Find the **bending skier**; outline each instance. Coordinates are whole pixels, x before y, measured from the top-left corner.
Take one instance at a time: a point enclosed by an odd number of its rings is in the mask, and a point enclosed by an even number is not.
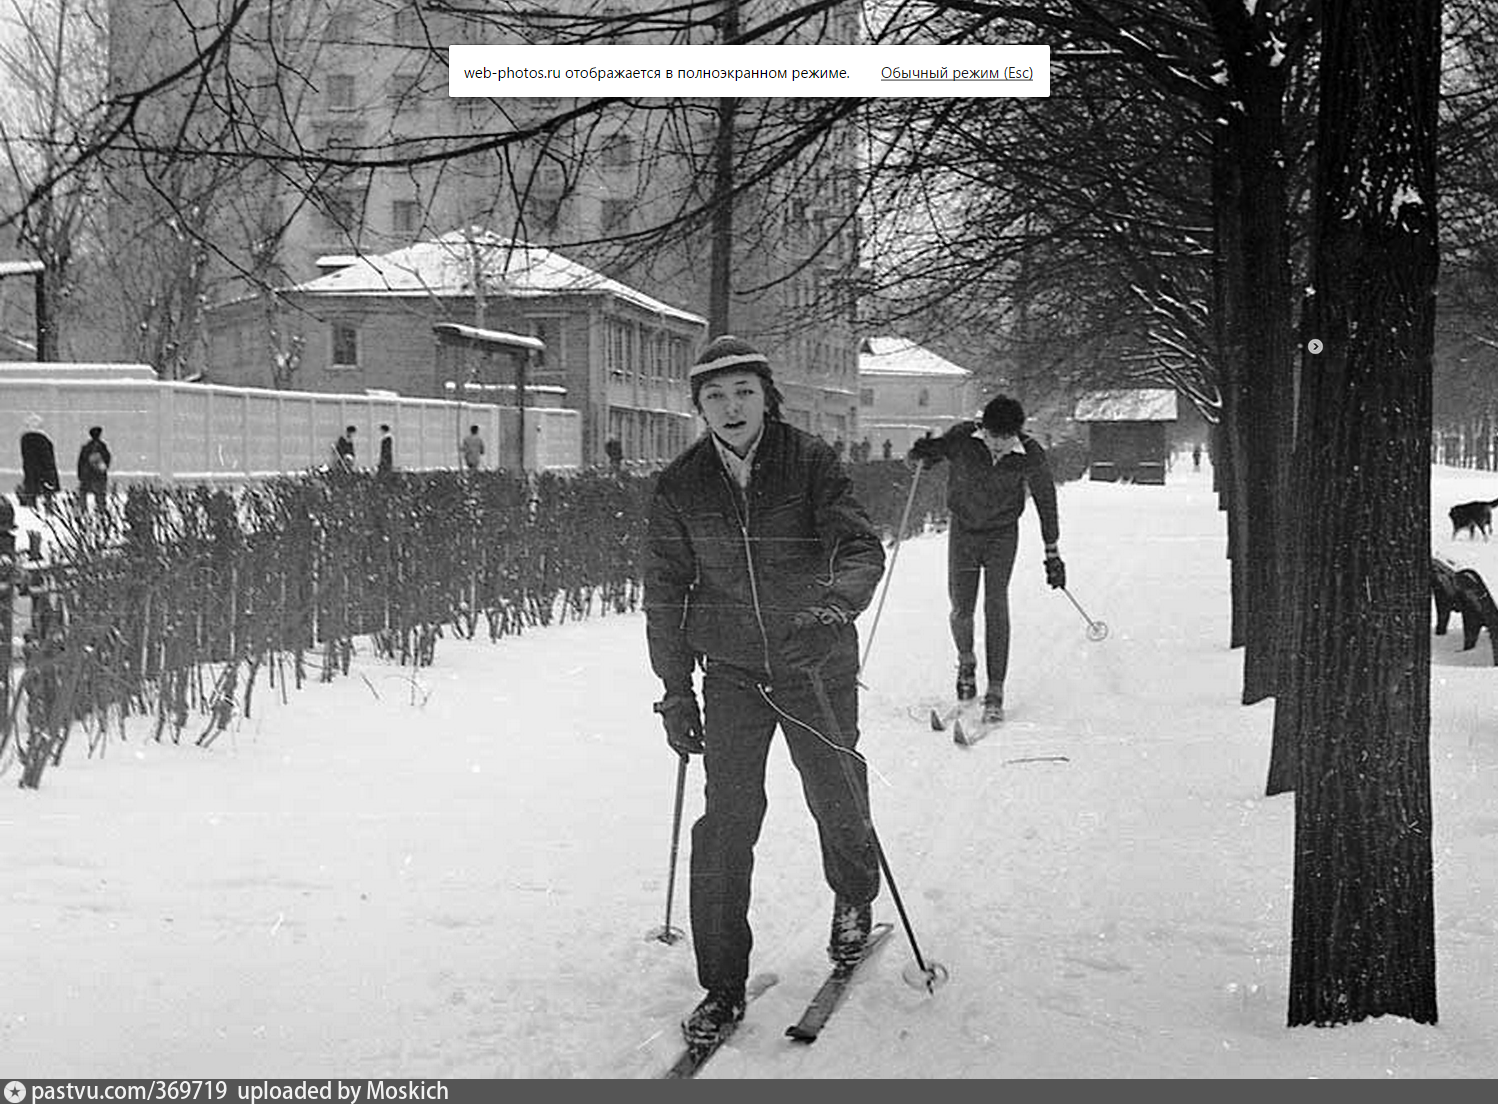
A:
[[[704,754],[706,808],[691,832],[690,914],[698,977],[707,994],[681,1027],[689,1045],[706,1045],[743,1016],[752,936],[748,920],[753,851],[766,809],[764,782],[767,753],[776,727],[782,731],[818,829],[824,874],[835,895],[829,955],[835,965],[856,964],[871,926],[871,903],[881,887],[877,848],[868,818],[867,772],[861,758],[841,750],[857,744],[858,644],[853,619],[869,604],[884,570],[883,547],[832,447],[780,419],[780,399],[767,358],[742,339],[724,336],[709,343],[689,373],[692,402],[710,429],[660,473],[650,508],[644,578],[649,656],[666,694],[657,705],[670,747],[679,754]],[[701,713],[692,678],[699,663],[703,670]]]
[[[1010,639],[1008,588],[1018,544],[1018,519],[1024,511],[1026,488],[1035,503],[1044,544],[1046,581],[1053,589],[1066,586],[1065,566],[1058,553],[1059,525],[1055,485],[1044,448],[1023,430],[1025,415],[1020,402],[1001,394],[984,406],[981,422],[961,421],[940,436],[918,439],[908,452],[910,461],[930,465],[946,460],[949,464],[947,502],[950,515],[948,542],[948,584],[951,632],[958,656],[957,696],[960,701],[976,698],[976,657],[974,649],[974,610],[981,575],[984,587],[985,653],[987,682],[982,719],[985,724],[1002,721]]]

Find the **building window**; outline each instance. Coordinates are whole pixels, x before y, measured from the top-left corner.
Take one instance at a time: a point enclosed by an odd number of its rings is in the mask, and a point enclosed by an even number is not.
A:
[[[555,320],[547,318],[533,318],[528,320],[529,335],[541,341],[544,347],[534,353],[533,364],[538,370],[544,370],[551,364],[560,364],[560,349],[555,346],[559,332]]]
[[[530,230],[554,231],[560,222],[561,201],[559,197],[533,194],[526,201],[526,212]]]
[[[356,148],[360,144],[361,128],[356,124],[326,125],[316,128],[314,132],[318,144],[323,151],[329,153],[345,152]]]
[[[629,10],[623,7],[615,6],[605,6],[597,18],[599,23],[603,25],[605,41],[612,43],[620,41],[623,24],[629,22]]]
[[[860,406],[872,406],[874,403],[874,388],[860,388]]]
[[[399,234],[413,234],[418,231],[420,223],[420,205],[414,200],[395,200],[392,204],[392,232]]]
[[[254,88],[252,102],[260,115],[272,119],[280,120],[286,118],[286,109],[283,97],[283,90],[279,84],[274,82]]]
[[[617,319],[611,319],[607,321],[605,355],[605,366],[611,378],[620,378],[626,374],[628,367],[628,344],[629,334],[627,324]]]
[[[354,107],[356,84],[355,77],[351,74],[335,73],[328,76],[326,88],[327,106],[332,109],[350,109]]]
[[[929,389],[925,388],[921,388],[918,393],[917,400],[918,407],[929,407],[930,399]]]
[[[388,106],[393,110],[414,113],[421,111],[422,101],[419,87],[420,75],[413,73],[396,73],[391,76],[387,85]]]
[[[609,168],[620,168],[629,166],[635,162],[634,143],[630,136],[620,133],[616,133],[604,138],[600,153],[600,161],[603,166]]]
[[[324,34],[324,41],[328,43],[339,43],[344,44],[351,43],[354,38],[355,22],[353,12],[339,11],[329,15]]]
[[[393,36],[397,44],[420,44],[425,42],[426,36],[424,24],[419,10],[415,4],[403,5],[393,13]]]
[[[357,329],[350,323],[334,323],[332,327],[332,348],[331,367],[337,369],[358,368],[358,350]]]
[[[567,175],[564,167],[554,163],[544,163],[536,166],[528,183],[531,190],[536,193],[552,196],[559,196],[567,191]]]
[[[356,225],[360,216],[360,191],[353,189],[343,189],[325,193],[322,199],[322,218],[324,232],[333,233],[349,229]]]
[[[629,199],[607,198],[602,201],[600,226],[601,232],[606,234],[627,232],[634,203]]]
[[[663,382],[666,377],[667,369],[666,336],[658,331],[652,332],[647,331],[644,335],[644,340],[649,358],[649,372],[651,381],[657,383]]]

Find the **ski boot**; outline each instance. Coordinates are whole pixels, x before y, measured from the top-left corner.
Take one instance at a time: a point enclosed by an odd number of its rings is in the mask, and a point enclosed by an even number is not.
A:
[[[684,1040],[689,1047],[706,1047],[716,1042],[723,1030],[740,1021],[744,1016],[746,1001],[743,988],[733,990],[710,990],[704,998],[681,1025]]]
[[[981,722],[984,726],[1001,723],[1004,719],[1003,693],[990,690],[985,695],[981,718]]]
[[[956,684],[956,695],[958,701],[967,701],[976,698],[976,661],[974,657],[959,657],[959,663]]]
[[[834,906],[828,950],[828,955],[835,969],[851,971],[858,963],[863,955],[864,945],[872,926],[872,908],[870,903],[854,904],[837,899]]]

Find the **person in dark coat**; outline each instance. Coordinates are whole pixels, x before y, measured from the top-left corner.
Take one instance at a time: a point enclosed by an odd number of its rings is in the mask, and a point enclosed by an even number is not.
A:
[[[710,430],[671,462],[659,475],[648,513],[644,603],[650,662],[666,693],[657,705],[670,747],[680,755],[704,754],[705,810],[691,831],[690,913],[698,979],[707,994],[681,1027],[690,1045],[705,1042],[742,1016],[752,937],[748,920],[753,852],[766,808],[765,762],[777,726],[783,734],[819,832],[824,876],[835,894],[829,955],[837,965],[856,962],[871,926],[872,902],[881,887],[877,845],[869,818],[866,763],[857,751],[858,638],[853,619],[868,606],[884,570],[885,550],[832,446],[783,422],[769,361],[747,341],[725,335],[709,343],[689,373],[692,401]],[[700,665],[704,711],[699,710],[693,679]]]
[[[47,499],[61,488],[52,441],[43,430],[43,421],[39,415],[31,414],[25,419],[25,429],[20,438],[23,476],[19,492],[19,503],[32,508],[42,499]]]
[[[950,463],[946,499],[951,517],[948,539],[949,624],[958,655],[957,698],[964,701],[976,697],[976,659],[974,649],[974,612],[980,579],[984,588],[986,687],[983,715],[984,722],[1001,722],[1010,643],[1008,588],[1018,545],[1018,520],[1025,508],[1026,490],[1034,501],[1044,544],[1046,581],[1053,589],[1066,586],[1065,568],[1058,551],[1059,525],[1055,486],[1044,447],[1023,431],[1025,416],[1020,402],[1001,394],[985,405],[981,422],[960,421],[939,437],[925,437],[914,442],[908,454],[910,461],[925,464]]]
[[[460,442],[460,452],[465,468],[469,471],[478,471],[486,449],[478,425],[472,425],[468,435]]]
[[[356,432],[356,426],[348,425],[345,430],[336,440],[333,447],[335,461],[341,470],[352,471],[355,466],[355,449],[354,440]]]
[[[377,468],[377,474],[387,474],[393,471],[393,437],[388,424],[380,424],[381,435]]]
[[[102,438],[102,426],[93,426],[88,429],[89,438],[80,449],[77,460],[77,476],[79,484],[79,493],[77,506],[80,511],[85,508],[89,496],[93,496],[95,510],[102,513],[106,509],[108,477],[112,459],[109,448]]]

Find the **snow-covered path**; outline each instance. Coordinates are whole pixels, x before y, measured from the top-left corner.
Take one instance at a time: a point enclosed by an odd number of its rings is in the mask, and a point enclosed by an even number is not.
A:
[[[644,940],[663,919],[675,764],[649,708],[659,691],[647,669],[639,614],[574,621],[493,644],[440,641],[436,666],[414,673],[359,655],[353,677],[290,691],[285,705],[260,684],[257,710],[206,750],[111,735],[102,757],[87,758],[80,738],[34,794],[0,777],[0,880],[5,892],[0,1053],[8,1077],[628,1077],[648,1075],[674,1050],[677,1019],[698,997],[689,947]],[[1262,797],[1273,704],[1238,705],[1241,652],[1227,649],[1227,562],[1209,477],[1183,464],[1164,488],[1075,483],[1061,488],[1062,544],[1074,596],[1112,631],[1098,644],[1064,596],[1045,588],[1034,513],[1026,514],[1012,590],[1015,642],[1002,732],[969,750],[926,728],[917,707],[950,691],[943,534],[922,534],[903,543],[864,676],[861,748],[871,761],[873,813],[923,955],[946,966],[951,980],[932,997],[902,982],[911,947],[898,929],[814,1047],[781,1036],[823,975],[829,897],[796,775],[779,743],[771,753],[770,810],[756,857],[754,967],[781,977],[702,1077],[1491,1077],[1498,1074],[1498,689],[1487,641],[1465,654],[1452,636],[1433,639],[1433,760],[1441,1021],[1434,1029],[1389,1019],[1333,1030],[1285,1029],[1294,799]],[[1449,546],[1443,510],[1454,500],[1498,495],[1498,477],[1437,470],[1434,542]],[[686,925],[685,838],[673,920]],[[700,765],[691,767],[686,822],[700,809]],[[875,914],[899,922],[887,891]]]

